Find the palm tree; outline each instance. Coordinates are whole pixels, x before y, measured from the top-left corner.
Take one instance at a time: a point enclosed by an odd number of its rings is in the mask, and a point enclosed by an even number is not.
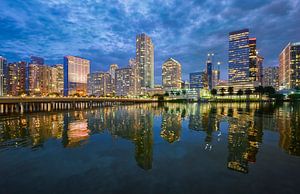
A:
[[[221,92],[221,96],[224,96],[225,94],[226,89],[225,88],[221,88],[220,90]]]
[[[247,95],[247,99],[248,101],[251,94],[252,94],[252,90],[248,88],[245,90],[246,97]]]
[[[259,87],[255,87],[255,93],[259,95],[260,100],[261,100],[263,93],[264,95],[264,90],[263,86],[257,86]]]
[[[243,91],[241,89],[237,91],[237,95],[241,98],[242,94],[243,96]]]
[[[214,87],[211,91],[211,93],[213,96],[217,95],[217,91]]]
[[[229,87],[228,90],[229,95],[231,95],[231,97],[234,93],[234,87]]]

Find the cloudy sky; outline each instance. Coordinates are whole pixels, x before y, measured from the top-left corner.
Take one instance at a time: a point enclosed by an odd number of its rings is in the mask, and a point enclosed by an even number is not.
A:
[[[227,79],[227,70],[228,32],[248,27],[252,36],[257,38],[259,51],[265,59],[264,66],[273,66],[278,64],[278,54],[288,42],[300,42],[300,0],[204,0],[200,1],[192,0],[78,0],[0,0],[0,55],[4,56],[11,62],[19,60],[28,60],[29,55],[37,55],[45,58],[47,64],[62,63],[63,55],[75,55],[90,59],[92,63],[92,71],[100,70],[106,71],[111,63],[116,63],[120,66],[126,66],[130,57],[135,57],[135,35],[144,32],[152,37],[155,47],[155,77],[156,83],[161,83],[161,65],[167,58],[172,57],[181,62],[183,71],[183,78],[188,80],[188,73],[203,69],[208,51],[216,53],[215,61],[222,61],[222,78]]]

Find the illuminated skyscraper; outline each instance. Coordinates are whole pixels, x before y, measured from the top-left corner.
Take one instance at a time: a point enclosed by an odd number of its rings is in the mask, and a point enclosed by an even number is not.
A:
[[[17,95],[25,94],[26,92],[25,84],[26,80],[26,62],[22,61],[14,63],[12,63],[8,64],[7,84],[7,94],[14,96],[19,96]]]
[[[229,33],[229,81],[230,83],[237,82],[249,81],[249,56],[250,52],[249,45],[249,29],[243,29],[243,30],[232,32]]]
[[[206,72],[197,72],[193,73],[190,73],[190,88],[195,89],[203,89],[203,88],[207,89],[208,87],[207,75]]]
[[[212,89],[216,87],[219,83],[220,79],[220,70],[212,70]]]
[[[208,87],[210,91],[213,88],[212,83],[213,85],[212,76],[213,70],[212,57],[215,55],[212,53],[210,54],[208,54],[208,56],[206,64],[206,71],[207,77]]]
[[[136,59],[135,58],[131,58],[129,61],[129,66],[132,70],[132,93],[135,95],[140,95],[141,93],[141,78],[139,72],[139,68],[136,62]]]
[[[149,88],[153,88],[154,86],[154,46],[150,37],[143,33],[136,36],[136,60],[141,80],[141,87]]]
[[[64,59],[64,96],[74,95],[78,95],[83,96],[87,95],[87,77],[90,72],[90,62],[89,60],[78,57],[72,56],[65,56]]]
[[[273,87],[277,90],[279,89],[278,74],[279,70],[278,67],[267,67],[263,69],[263,85],[264,87],[268,86],[272,86]]]
[[[280,61],[279,68],[279,85],[280,89],[291,89],[296,87],[300,87],[300,42],[296,43],[289,43],[283,50],[280,54],[279,57],[279,63]]]
[[[51,67],[45,65],[35,64],[31,63],[33,64],[29,64],[28,68],[29,74],[28,72],[29,90],[29,95],[45,96],[51,92]]]
[[[106,72],[93,72],[95,73],[90,73],[88,76],[88,95],[101,96],[105,96],[111,94],[111,82],[112,84],[111,78],[111,74]]]
[[[64,77],[63,73],[64,73],[63,69],[63,65],[61,64],[55,64],[51,69],[51,92],[56,93],[60,94],[58,95],[63,95],[64,83]]]
[[[6,78],[7,74],[6,76],[7,72],[7,61],[4,57],[0,56],[0,96],[2,96],[6,95]]]
[[[162,66],[162,84],[165,89],[180,89],[181,87],[181,64],[177,61],[172,58],[169,58],[167,61],[166,60]]]
[[[109,72],[111,76],[111,91],[114,95],[115,93],[115,72],[117,68],[118,70],[118,65],[116,64],[111,64],[110,67]]]

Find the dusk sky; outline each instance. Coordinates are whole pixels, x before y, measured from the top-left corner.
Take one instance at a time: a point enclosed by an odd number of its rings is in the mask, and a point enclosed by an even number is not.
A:
[[[227,0],[215,1],[211,0],[197,1],[154,0],[150,1],[132,0],[119,0],[113,1],[94,0],[0,0],[0,39],[1,43],[0,56],[6,57],[10,63],[19,60],[29,60],[29,55],[43,56],[48,64],[62,63],[64,55],[74,55],[83,57],[91,60],[91,71],[107,71],[110,64],[115,63],[122,67],[127,66],[129,58],[135,57],[135,38],[136,34],[144,32],[150,36],[155,46],[155,83],[161,83],[161,64],[170,57],[179,61],[182,65],[184,80],[188,79],[188,73],[203,70],[208,51],[216,53],[215,61],[222,61],[222,78],[227,80],[228,38],[228,32],[245,28],[249,28],[252,36],[257,38],[259,52],[265,58],[264,66],[273,66],[278,64],[278,55],[288,42],[300,42],[300,0]]]

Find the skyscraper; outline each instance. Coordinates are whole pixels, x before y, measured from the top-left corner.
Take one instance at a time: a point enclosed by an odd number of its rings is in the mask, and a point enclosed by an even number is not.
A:
[[[250,50],[249,47],[249,29],[238,30],[240,31],[230,32],[229,35],[229,83],[240,82],[249,81],[249,66],[250,68],[249,59]]]
[[[64,59],[64,96],[74,95],[78,95],[83,96],[87,95],[87,77],[90,72],[90,62],[89,60],[78,57],[72,56],[65,56]]]
[[[42,96],[48,95],[51,90],[51,67],[44,65],[32,63],[28,65],[28,73],[29,91],[29,95],[33,95]]]
[[[4,57],[0,56],[0,96],[2,96],[6,95],[6,77],[7,71],[6,73],[7,69],[7,61]]]
[[[135,95],[140,95],[142,91],[141,90],[141,80],[139,72],[139,69],[135,58],[131,58],[130,60],[129,58],[129,66],[132,70],[132,93]]]
[[[52,67],[51,68],[51,92],[56,93],[60,94],[58,95],[63,95],[64,83],[64,77],[63,72],[64,74],[63,68],[63,64],[57,64]]]
[[[207,75],[208,87],[210,91],[213,87],[212,85],[213,85],[212,77],[213,75],[212,76],[213,69],[212,58],[214,55],[215,54],[212,53],[208,54],[208,56],[206,64],[206,71]]]
[[[279,89],[279,84],[278,75],[279,77],[278,73],[279,71],[278,67],[267,67],[263,69],[263,85],[264,87],[268,86],[272,86],[273,87],[277,90]]]
[[[207,75],[206,72],[197,72],[193,73],[190,73],[190,88],[195,89],[203,89],[203,88],[207,89],[208,87]]]
[[[249,81],[256,81],[262,83],[262,66],[263,60],[264,58],[262,56],[258,55],[256,40],[256,38],[249,38]]]
[[[212,71],[212,89],[216,87],[219,83],[220,79],[220,70],[215,70],[217,69],[213,70]]]
[[[154,86],[154,46],[150,37],[143,33],[136,36],[136,60],[141,80],[141,87],[149,88],[153,88]]]
[[[165,89],[180,89],[181,87],[181,65],[179,62],[172,58],[169,58],[167,61],[166,60],[162,66],[162,84]]]
[[[88,75],[88,95],[93,95],[98,97],[101,96],[107,96],[107,95],[111,94],[111,82],[112,84],[111,78],[111,74],[106,72],[93,72]]]
[[[300,87],[300,42],[296,42],[298,43],[289,43],[282,51],[279,56],[279,85],[280,89],[291,89],[296,87]]]
[[[25,84],[26,80],[26,67],[27,63],[23,61],[19,61],[21,62],[11,63],[8,64],[7,83],[7,94],[14,96],[19,96],[17,95],[25,94],[26,92]]]
[[[116,73],[115,77],[116,85],[116,96],[125,96],[132,95],[131,88],[132,90],[131,84],[132,86],[132,69],[128,67],[126,68],[121,68],[117,69],[115,73]]]

